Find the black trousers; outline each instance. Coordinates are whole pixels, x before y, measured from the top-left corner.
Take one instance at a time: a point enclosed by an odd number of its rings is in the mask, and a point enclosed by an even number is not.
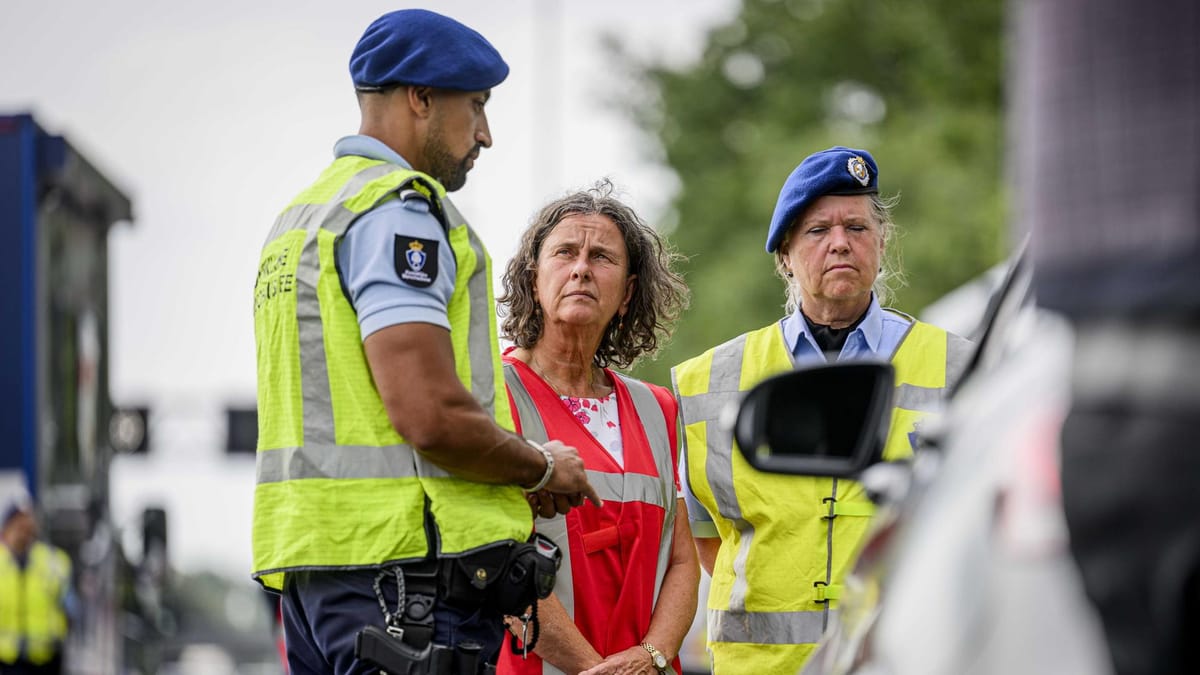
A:
[[[0,675],[60,675],[63,671],[63,662],[61,653],[55,655],[49,662],[40,665],[36,665],[24,660],[19,660],[14,664],[8,664],[0,663]]]
[[[1081,571],[1088,596],[1099,611],[1117,674],[1122,675],[1200,673],[1200,651],[1194,643],[1200,632],[1200,332],[1193,325],[1079,324],[1074,381],[1074,403],[1063,428],[1062,459],[1063,500],[1073,555]]]
[[[372,675],[379,670],[360,661],[355,656],[355,636],[364,626],[371,625],[383,628],[385,623],[373,585],[376,572],[372,570],[288,573],[282,598],[282,615],[289,668],[292,675]],[[480,608],[464,609],[439,601],[434,608],[433,643],[454,647],[468,640],[483,645],[481,653],[485,661],[494,663],[505,633],[502,616],[497,612]],[[397,586],[390,578],[381,587],[388,608],[395,609],[397,601]]]

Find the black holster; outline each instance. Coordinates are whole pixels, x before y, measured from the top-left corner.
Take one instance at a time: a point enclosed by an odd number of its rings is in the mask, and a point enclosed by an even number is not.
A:
[[[495,673],[495,665],[482,663],[480,644],[466,640],[455,648],[430,643],[418,650],[377,626],[367,626],[357,634],[355,648],[357,658],[380,669],[389,675],[491,675]]]
[[[562,555],[557,546],[546,537],[536,534],[528,542],[497,546],[456,558],[426,561],[401,567],[406,587],[398,623],[387,629],[368,625],[356,635],[356,656],[365,662],[378,667],[390,675],[456,675],[494,672],[496,666],[483,663],[480,644],[468,640],[453,648],[432,643],[435,602],[443,602],[464,609],[483,608],[498,615],[523,615],[529,607],[551,594]]]

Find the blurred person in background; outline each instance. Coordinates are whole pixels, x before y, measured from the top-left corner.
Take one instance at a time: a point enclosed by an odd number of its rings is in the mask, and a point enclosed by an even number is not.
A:
[[[525,658],[517,654],[532,638],[519,618],[510,621],[515,649],[502,652],[499,673],[679,673],[678,650],[695,614],[700,571],[678,487],[677,403],[668,389],[621,375],[610,367],[628,368],[639,358],[653,355],[687,302],[687,288],[672,266],[676,257],[652,228],[615,196],[608,180],[545,205],[526,230],[504,276],[504,333],[516,346],[505,353],[505,375],[519,432],[536,441],[558,439],[578,448],[604,504],[601,508],[585,505],[558,516],[548,494],[530,501],[543,516],[534,523],[538,532],[552,537],[567,555],[553,594],[537,606],[541,635]]]
[[[68,631],[67,603],[70,593],[71,563],[67,554],[59,548],[38,539],[38,524],[31,503],[25,498],[13,498],[0,509],[0,675],[56,675],[63,672],[63,647]]]
[[[522,488],[553,493],[564,510],[594,496],[576,449],[552,441],[538,448],[515,434],[504,389],[491,288],[491,261],[480,240],[445,195],[462,187],[481,150],[493,145],[485,105],[510,70],[494,47],[478,32],[441,14],[415,9],[388,13],[370,24],[352,52],[349,69],[361,112],[360,133],[337,141],[334,162],[278,216],[263,248],[253,297],[258,366],[259,435],[253,533],[253,575],[267,588],[281,594],[286,647],[292,675],[361,675],[379,670],[357,656],[356,639],[398,655],[411,667],[438,673],[483,673],[493,662],[504,635],[498,588],[512,579],[499,573],[532,532],[532,517]],[[534,601],[533,574],[503,602]]]
[[[1200,444],[1195,425],[1200,416],[1200,39],[1200,5],[1192,0],[1060,0],[1013,3],[1017,29],[1013,123],[1020,209],[1017,220],[1030,228],[1038,304],[1064,313],[1076,328],[1072,405],[1062,432],[1062,489],[1071,547],[1089,597],[1099,611],[1117,674],[1200,673],[1200,654],[1192,641],[1200,632]]]
[[[674,367],[673,378],[685,431],[685,496],[701,565],[713,575],[708,604],[708,647],[715,673],[796,673],[814,650],[840,597],[842,579],[851,565],[875,508],[860,484],[847,480],[770,475],[753,470],[733,447],[732,433],[719,422],[725,410],[739,402],[741,394],[766,378],[794,368],[831,361],[888,360],[895,367],[897,392],[884,458],[894,461],[911,455],[917,423],[941,408],[941,402],[960,377],[974,348],[968,340],[882,306],[888,282],[900,274],[886,255],[895,228],[889,211],[896,201],[879,196],[877,163],[868,151],[836,146],[806,157],[783,184],[765,243],[786,286],[788,315],[772,324],[744,334]]]

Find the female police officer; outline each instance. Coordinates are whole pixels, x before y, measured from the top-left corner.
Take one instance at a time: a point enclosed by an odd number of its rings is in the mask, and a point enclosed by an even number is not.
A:
[[[673,378],[685,428],[685,494],[701,563],[713,576],[708,605],[708,645],[716,674],[797,672],[820,638],[839,593],[841,580],[866,529],[873,508],[859,485],[845,480],[775,476],[757,473],[734,451],[730,434],[715,423],[721,412],[745,390],[769,376],[794,367],[834,359],[890,359],[896,369],[898,393],[885,455],[894,459],[911,453],[909,435],[917,421],[934,409],[945,391],[956,381],[971,351],[968,341],[879,305],[889,274],[884,273],[885,249],[893,228],[889,211],[894,202],[879,197],[877,164],[868,152],[839,146],[810,155],[788,176],[779,196],[765,245],[787,287],[789,316],[745,334],[674,367]]]

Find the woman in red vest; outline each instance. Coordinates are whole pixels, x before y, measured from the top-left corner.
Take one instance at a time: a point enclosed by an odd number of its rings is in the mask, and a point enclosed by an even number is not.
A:
[[[538,518],[535,529],[557,541],[565,556],[553,594],[537,605],[537,622],[511,618],[512,649],[503,650],[498,673],[679,673],[678,650],[696,609],[699,568],[679,489],[677,466],[677,405],[669,389],[620,375],[608,367],[628,368],[639,357],[653,353],[687,302],[687,287],[671,267],[676,255],[667,249],[661,238],[628,207],[612,196],[613,186],[605,179],[589,190],[574,193],[545,206],[525,233],[504,277],[505,334],[515,345],[504,354],[509,397],[520,434],[536,442],[556,438],[579,449],[587,467],[589,480],[604,500],[604,506],[580,505],[564,516]],[[530,494],[531,506],[542,515],[555,513],[551,494]]]

